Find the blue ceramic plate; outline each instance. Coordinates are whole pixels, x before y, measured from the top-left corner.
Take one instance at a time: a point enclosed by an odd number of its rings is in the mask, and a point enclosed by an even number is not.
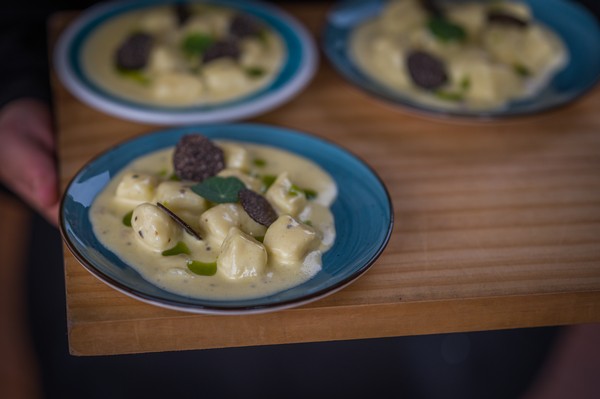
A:
[[[280,72],[268,86],[243,98],[213,105],[170,107],[155,106],[133,101],[111,93],[94,83],[84,68],[81,55],[86,42],[96,29],[109,20],[128,12],[165,4],[174,3],[181,0],[130,0],[102,3],[92,7],[82,14],[61,36],[58,42],[54,56],[54,64],[58,77],[68,90],[79,99],[90,106],[116,117],[150,124],[177,125],[200,123],[213,123],[237,120],[258,115],[274,108],[289,100],[304,88],[312,78],[318,65],[318,55],[312,38],[300,23],[287,14],[273,6],[255,1],[211,0],[202,0],[202,3],[213,4],[230,8],[255,16],[273,29],[283,40],[287,54]]]
[[[448,117],[459,117],[489,119],[530,114],[552,109],[570,102],[582,95],[594,86],[600,78],[600,27],[597,20],[582,7],[572,1],[558,0],[522,0],[530,5],[536,19],[554,30],[564,41],[570,54],[570,60],[566,67],[558,73],[544,89],[536,95],[525,100],[512,102],[508,107],[500,110],[483,111],[443,110],[416,103],[409,98],[391,90],[371,79],[356,66],[349,52],[348,40],[353,29],[365,21],[378,15],[386,1],[381,0],[371,1],[347,0],[337,5],[330,11],[324,31],[323,40],[324,51],[336,69],[348,80],[370,94],[378,98],[411,111],[432,116]]]
[[[123,143],[97,157],[79,171],[67,188],[61,203],[60,227],[62,235],[68,247],[81,264],[95,276],[112,287],[137,299],[159,306],[196,313],[235,314],[265,312],[298,306],[319,299],[344,287],[365,273],[382,252],[390,237],[393,224],[393,212],[389,195],[382,181],[365,163],[341,148],[327,141],[287,129],[255,124],[225,124],[171,129],[145,135]],[[165,147],[174,146],[181,136],[193,132],[200,132],[210,138],[218,138],[270,145],[291,151],[314,161],[331,174],[338,186],[338,197],[331,207],[335,219],[337,238],[332,248],[323,255],[323,269],[311,279],[300,285],[272,295],[252,299],[227,301],[195,299],[165,291],[144,280],[135,270],[102,245],[94,235],[88,213],[94,198],[108,183],[110,179],[135,158]]]

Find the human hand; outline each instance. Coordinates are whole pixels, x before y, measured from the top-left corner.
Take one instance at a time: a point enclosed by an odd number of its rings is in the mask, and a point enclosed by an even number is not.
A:
[[[58,221],[58,181],[55,154],[55,136],[53,131],[49,107],[44,103],[35,99],[19,99],[6,104],[0,111],[0,178],[5,185],[11,189],[52,224],[57,225]]]

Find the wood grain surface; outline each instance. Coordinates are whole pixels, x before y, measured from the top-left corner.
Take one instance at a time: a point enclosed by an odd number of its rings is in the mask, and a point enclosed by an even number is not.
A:
[[[321,53],[320,69],[308,87],[292,101],[252,121],[298,129],[335,142],[367,161],[385,182],[393,199],[395,226],[387,249],[369,271],[356,282],[336,294],[300,308],[266,314],[243,316],[202,316],[163,309],[139,302],[111,289],[88,273],[65,248],[65,268],[70,349],[74,355],[95,355],[291,343],[570,324],[600,321],[600,112],[600,88],[596,88],[571,105],[544,114],[497,122],[469,122],[431,119],[406,112],[370,97],[341,78]],[[123,139],[162,128],[115,119],[85,105],[69,94],[53,74],[62,188],[87,160]],[[285,7],[311,30],[318,42],[326,16],[328,5],[299,3]],[[55,37],[77,14],[64,12],[51,19],[49,28]]]

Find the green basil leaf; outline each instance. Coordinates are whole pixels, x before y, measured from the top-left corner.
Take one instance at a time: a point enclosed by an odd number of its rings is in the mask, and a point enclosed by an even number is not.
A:
[[[521,77],[527,77],[531,75],[531,74],[528,68],[525,66],[521,64],[515,64],[513,67],[515,72]]]
[[[229,202],[234,203],[238,201],[238,192],[246,186],[241,180],[236,177],[227,177],[213,176],[191,187],[192,191],[209,201],[216,203],[227,203]]]
[[[144,74],[141,70],[133,70],[121,68],[116,68],[117,73],[121,76],[125,78],[133,81],[143,86],[147,86],[151,83],[151,79]]]
[[[257,158],[253,160],[253,164],[258,167],[265,167],[267,165],[267,161],[261,158]]]
[[[249,67],[245,69],[246,74],[251,78],[258,78],[264,75],[266,72],[263,68],[257,67]]]
[[[189,56],[196,56],[200,55],[206,51],[216,40],[211,36],[203,33],[192,33],[186,36],[185,36],[181,43],[181,46],[184,53]]]
[[[131,221],[132,219],[133,210],[131,210],[123,216],[122,221],[123,224],[128,227],[132,227]]]
[[[460,84],[460,88],[464,91],[468,90],[471,86],[471,81],[469,77],[470,76],[466,76],[461,80]]]
[[[459,25],[455,24],[448,20],[444,18],[440,17],[435,17],[430,19],[428,23],[428,27],[430,31],[435,37],[444,42],[455,41],[462,41],[466,40],[466,31]]]
[[[265,191],[265,192],[270,188],[277,178],[277,176],[273,175],[263,175],[261,178],[261,179],[263,186],[263,191]]]

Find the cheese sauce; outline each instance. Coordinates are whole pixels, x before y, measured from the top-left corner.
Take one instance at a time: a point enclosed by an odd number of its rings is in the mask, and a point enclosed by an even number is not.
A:
[[[524,99],[536,94],[546,86],[550,80],[568,61],[568,53],[560,38],[552,31],[534,20],[527,5],[517,2],[439,2],[446,19],[464,33],[464,39],[458,40],[440,38],[432,33],[431,23],[432,18],[417,0],[394,0],[387,3],[379,15],[358,26],[352,33],[350,39],[350,55],[362,71],[377,82],[417,103],[441,109],[492,110],[501,109],[514,100]],[[446,69],[447,81],[442,86],[430,90],[424,89],[413,82],[406,60],[412,51],[424,51],[442,61]],[[504,24],[492,24],[486,21],[487,14],[494,11],[516,16],[525,21],[525,27],[518,28]]]
[[[83,46],[82,59],[83,67],[88,77],[99,87],[119,97],[144,104],[171,107],[216,104],[237,99],[251,94],[267,86],[279,72],[286,56],[285,46],[279,34],[265,26],[260,37],[244,38],[239,41],[241,54],[238,60],[224,57],[200,66],[199,58],[186,56],[182,51],[182,42],[189,34],[202,34],[217,38],[225,36],[228,23],[234,11],[223,8],[205,6],[197,12],[203,17],[191,17],[189,22],[180,27],[176,25],[172,9],[168,7],[157,7],[150,10],[134,11],[119,16],[106,22],[93,31]],[[127,75],[119,72],[115,65],[115,51],[128,35],[134,32],[150,33],[154,38],[154,45],[151,51],[148,64],[141,72]]]
[[[202,224],[203,211],[193,215],[187,215],[186,222],[202,235],[201,241],[186,233],[182,234],[178,240],[187,246],[189,254],[179,254],[172,256],[164,256],[161,251],[151,248],[140,240],[133,228],[124,224],[123,218],[142,201],[133,201],[118,196],[119,184],[130,174],[153,176],[157,183],[167,181],[172,172],[172,160],[173,148],[161,150],[136,159],[116,175],[94,201],[90,210],[90,218],[95,234],[101,243],[138,272],[147,280],[165,290],[192,297],[211,299],[241,299],[269,295],[300,284],[312,277],[322,268],[321,255],[333,245],[335,238],[335,226],[333,216],[329,208],[337,196],[337,188],[332,178],[316,164],[307,159],[277,148],[262,145],[234,143],[247,151],[252,162],[248,175],[257,176],[275,176],[285,171],[290,180],[298,187],[309,188],[317,194],[315,198],[307,200],[306,205],[293,217],[305,228],[316,232],[319,243],[297,261],[282,261],[267,248],[268,260],[265,268],[255,275],[238,278],[233,278],[218,267],[216,274],[209,276],[196,274],[188,268],[186,261],[192,260],[209,264],[218,260],[222,238]],[[241,209],[238,204],[219,204],[220,207]],[[229,141],[214,141],[219,146],[228,145]],[[225,213],[223,217],[228,218],[230,214]]]

